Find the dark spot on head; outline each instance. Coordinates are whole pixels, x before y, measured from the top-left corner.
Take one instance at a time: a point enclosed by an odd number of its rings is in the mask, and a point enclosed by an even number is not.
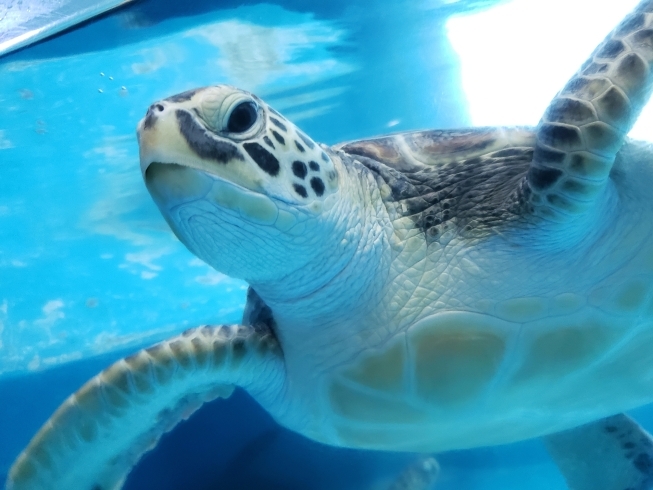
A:
[[[653,472],[653,461],[651,457],[652,456],[647,453],[642,452],[637,455],[633,460],[633,464],[641,473],[650,474]]]
[[[320,178],[316,177],[313,177],[310,181],[311,186],[314,191],[318,197],[323,195],[325,187],[323,182]]]
[[[295,144],[298,150],[303,153],[305,150],[303,146],[297,141],[295,139]]]
[[[327,162],[329,161],[328,157],[324,151],[321,153],[321,157],[323,161]]]
[[[269,111],[280,118],[284,117],[280,114],[280,113],[271,107],[268,106]]]
[[[273,143],[267,135],[263,137],[264,142],[269,146],[274,149],[275,149],[275,147]]]
[[[313,149],[315,145],[314,144],[305,134],[298,130],[297,129],[297,133],[300,138],[309,149]]]
[[[285,140],[279,133],[274,130],[271,130],[272,133],[275,139],[281,144],[285,144]]]
[[[233,159],[244,160],[243,156],[235,145],[227,142],[214,139],[205,128],[198,123],[189,112],[177,109],[175,113],[180,131],[190,148],[199,156],[206,159],[211,159],[222,163],[226,163]]]
[[[292,170],[294,174],[295,175],[300,178],[303,179],[306,177],[307,173],[307,168],[305,163],[300,161],[294,161],[292,164]]]
[[[628,441],[630,442],[626,442],[622,445],[624,449],[633,449],[636,445],[635,443]]]
[[[149,129],[154,126],[154,124],[156,120],[157,119],[155,115],[152,111],[148,110],[143,125],[143,129]]]
[[[244,143],[243,146],[252,159],[256,162],[258,166],[271,176],[276,176],[278,173],[280,168],[279,163],[276,157],[259,144],[254,142],[249,143]]]
[[[164,100],[176,103],[187,101],[191,99],[198,91],[200,89],[192,89],[194,90],[189,90],[172,96],[165,99]]]
[[[309,197],[308,196],[306,189],[301,185],[297,184],[293,184],[294,191],[302,197],[305,198]]]
[[[530,184],[534,189],[539,190],[546,189],[552,186],[559,179],[562,174],[562,171],[558,169],[546,168],[531,166],[528,173],[528,180]]]
[[[309,164],[310,169],[314,171],[319,171],[320,169],[320,167],[318,163],[314,161],[310,161]]]
[[[271,117],[269,118],[272,123],[280,129],[285,132],[287,130],[286,126],[277,119],[273,117]]]

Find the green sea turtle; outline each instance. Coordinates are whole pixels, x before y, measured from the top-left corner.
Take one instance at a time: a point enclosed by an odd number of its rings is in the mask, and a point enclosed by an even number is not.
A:
[[[573,490],[653,489],[653,447],[650,436],[622,412],[653,401],[653,147],[625,138],[653,88],[653,0],[645,0],[617,26],[550,104],[537,128],[482,128],[404,133],[329,147],[317,144],[255,95],[224,85],[188,91],[153,104],[138,128],[141,168],[147,187],[173,231],[192,252],[219,271],[250,283],[243,325],[195,328],[113,364],[64,402],[15,462],[8,477],[8,489],[118,489],[132,466],[168,430],[205,401],[230,394],[235,385],[245,388],[281,425],[326,444],[371,449],[432,452],[500,444],[541,436]]]

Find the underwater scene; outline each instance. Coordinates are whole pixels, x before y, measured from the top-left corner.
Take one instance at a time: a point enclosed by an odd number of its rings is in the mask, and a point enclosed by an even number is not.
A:
[[[653,103],[653,0],[183,0],[1,0],[0,5],[0,484],[11,490],[211,489],[370,490],[653,490],[653,468],[653,255]]]

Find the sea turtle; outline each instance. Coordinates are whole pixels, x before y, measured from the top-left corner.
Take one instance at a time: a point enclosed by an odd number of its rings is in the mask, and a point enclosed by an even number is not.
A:
[[[430,452],[500,444],[541,436],[573,490],[653,489],[653,444],[650,436],[622,412],[653,401],[653,147],[625,138],[653,88],[653,0],[645,0],[617,26],[552,101],[537,128],[479,128],[404,133],[329,147],[317,144],[255,95],[226,85],[188,91],[153,104],[138,127],[141,167],[146,185],[174,233],[192,252],[219,271],[250,283],[243,325],[198,327],[119,361],[95,377],[62,404],[14,463],[8,478],[8,489],[117,489],[134,463],[163,433],[206,401],[242,387],[282,425],[326,444],[370,449]]]

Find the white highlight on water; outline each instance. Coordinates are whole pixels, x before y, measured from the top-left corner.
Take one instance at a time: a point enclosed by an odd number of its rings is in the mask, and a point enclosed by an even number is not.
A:
[[[494,125],[535,125],[551,100],[616,24],[636,6],[639,0],[624,0],[617,2],[590,0],[516,0],[487,10],[451,18],[447,23],[448,37],[460,59],[463,90],[467,97],[472,123],[477,126]],[[653,104],[648,104],[629,135],[635,138],[651,140],[653,131]]]

